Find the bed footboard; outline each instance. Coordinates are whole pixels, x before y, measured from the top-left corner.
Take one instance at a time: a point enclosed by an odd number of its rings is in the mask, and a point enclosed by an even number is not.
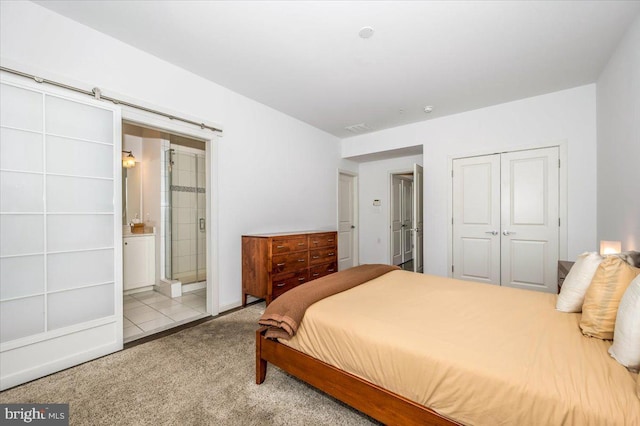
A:
[[[265,327],[256,330],[256,383],[261,384],[265,381],[268,362],[354,408],[386,424],[450,426],[458,424],[425,407],[349,373],[341,370],[280,343],[264,337]]]

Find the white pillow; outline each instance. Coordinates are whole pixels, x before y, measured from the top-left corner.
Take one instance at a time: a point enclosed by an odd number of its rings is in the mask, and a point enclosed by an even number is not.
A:
[[[598,267],[603,259],[597,252],[585,252],[579,256],[567,275],[562,286],[557,300],[556,309],[563,312],[581,312],[586,292]]]
[[[620,302],[616,318],[613,344],[609,349],[609,354],[621,364],[637,372],[640,368],[640,274],[631,283],[625,292]]]

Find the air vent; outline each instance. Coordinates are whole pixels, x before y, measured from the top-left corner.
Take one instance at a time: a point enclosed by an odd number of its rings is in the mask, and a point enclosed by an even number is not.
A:
[[[352,133],[356,134],[368,132],[372,130],[369,126],[363,123],[352,125],[345,127],[345,129]]]

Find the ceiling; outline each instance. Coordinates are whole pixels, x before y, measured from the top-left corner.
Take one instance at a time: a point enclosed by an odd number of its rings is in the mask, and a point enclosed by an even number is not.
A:
[[[345,127],[362,123],[374,131],[470,110],[595,82],[628,26],[640,12],[640,1],[459,1],[455,2],[437,1],[288,1],[63,1],[47,0],[36,3],[120,40],[341,138],[353,136]],[[357,35],[365,25],[374,28],[373,36],[365,40]],[[434,107],[430,115],[423,112],[426,104]]]

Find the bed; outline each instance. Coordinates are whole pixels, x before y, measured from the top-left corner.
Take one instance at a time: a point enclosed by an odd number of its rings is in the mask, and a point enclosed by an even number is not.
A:
[[[556,295],[468,282],[398,270],[394,270],[312,304],[306,310],[294,336],[288,339],[267,339],[268,328],[262,327],[256,333],[256,383],[265,381],[267,361],[334,397],[386,424],[480,425],[543,424],[617,425],[638,424],[640,417],[640,401],[636,395],[637,374],[631,373],[607,354],[610,342],[583,336],[579,329],[580,314],[561,313],[555,310]]]

